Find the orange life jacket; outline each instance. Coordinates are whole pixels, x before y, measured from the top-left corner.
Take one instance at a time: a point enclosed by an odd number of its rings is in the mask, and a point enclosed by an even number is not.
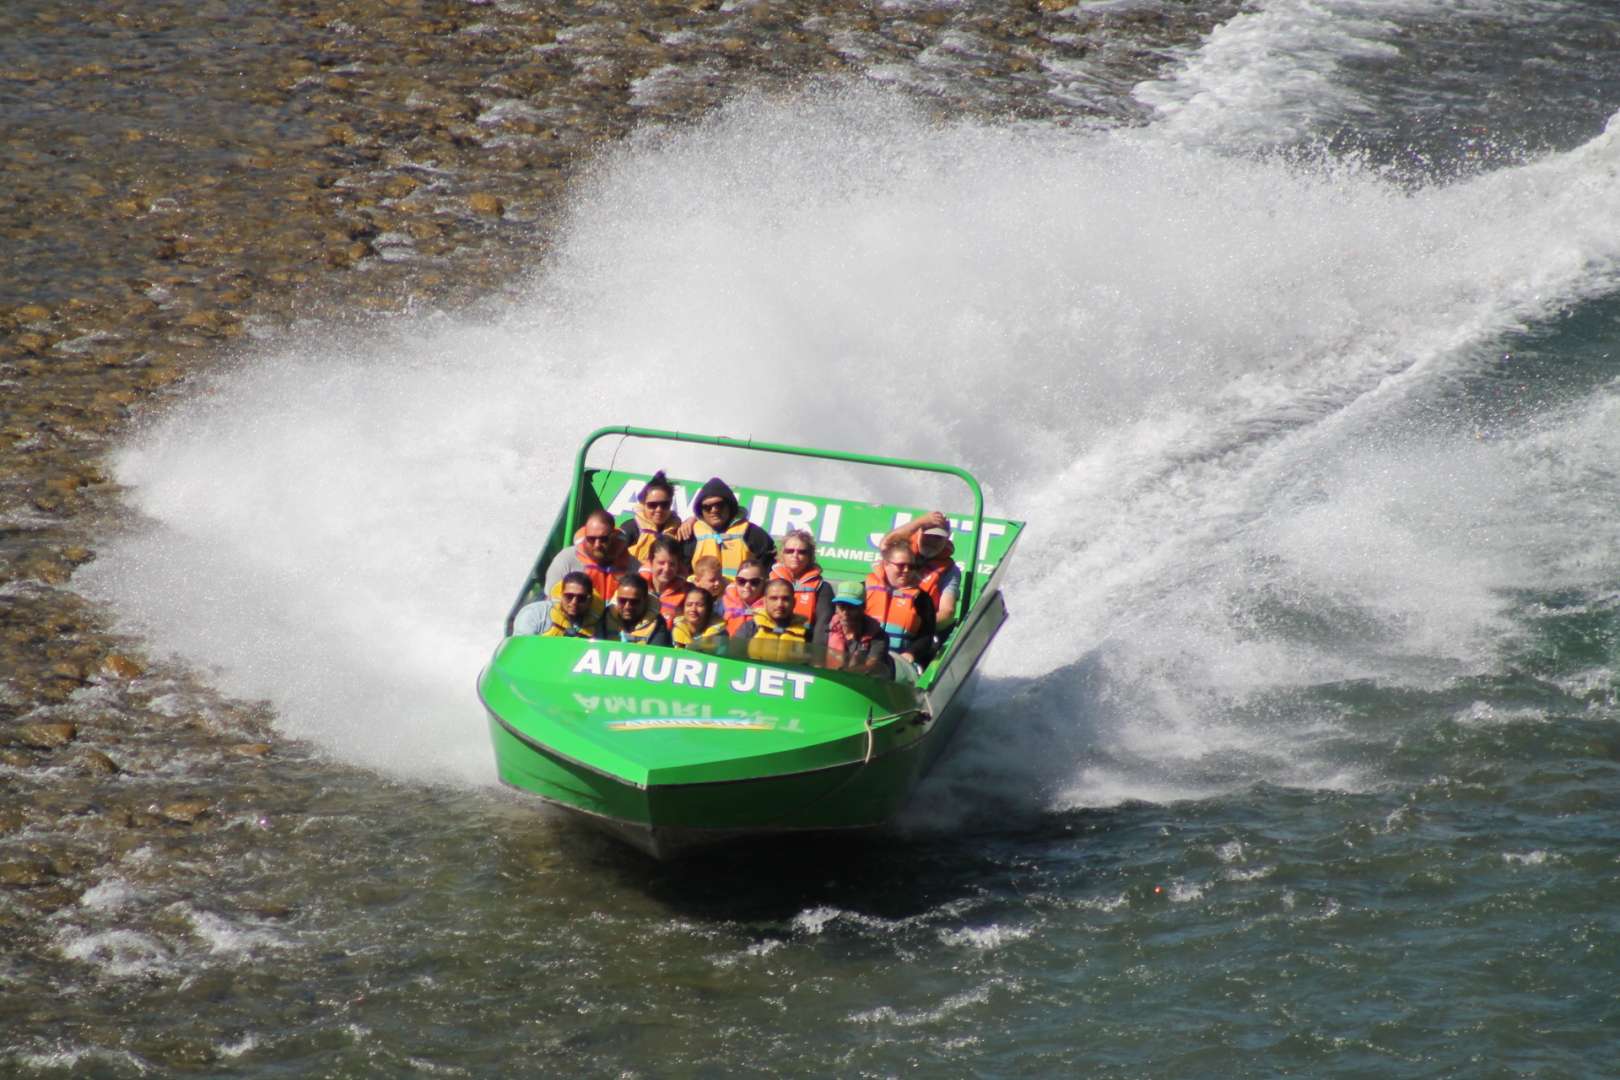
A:
[[[890,648],[898,652],[905,648],[905,639],[921,630],[923,623],[922,614],[917,610],[915,599],[922,590],[915,588],[893,588],[888,585],[883,569],[880,565],[866,579],[865,610],[883,629],[889,640]]]
[[[918,588],[929,595],[937,611],[941,604],[943,579],[955,565],[953,541],[947,540],[941,551],[931,558],[922,554],[921,547],[923,531],[919,530],[911,535],[910,543],[917,560]]]
[[[596,563],[584,548],[583,540],[575,548],[581,563],[580,569],[590,577],[595,594],[606,602],[611,600],[617,588],[617,579],[629,571],[630,559],[621,540],[609,545],[610,556],[606,562]]]
[[[814,622],[815,617],[817,594],[822,581],[821,567],[814,564],[799,577],[795,579],[785,565],[779,563],[772,569],[771,578],[786,580],[792,583],[794,590],[794,613]]]
[[[684,580],[677,579],[665,590],[655,593],[656,587],[653,583],[651,567],[643,566],[639,574],[649,583],[649,593],[655,595],[659,604],[660,612],[667,622],[672,625],[681,615],[688,590],[691,586]]]
[[[726,587],[721,600],[727,633],[734,635],[748,617],[758,609],[763,599],[763,590],[760,597],[750,605],[744,604],[737,586],[734,582]]]
[[[650,605],[634,627],[626,626],[619,616],[616,608],[608,608],[606,615],[606,632],[615,636],[622,641],[646,644],[651,636],[659,630],[668,627],[661,615],[651,609]]]

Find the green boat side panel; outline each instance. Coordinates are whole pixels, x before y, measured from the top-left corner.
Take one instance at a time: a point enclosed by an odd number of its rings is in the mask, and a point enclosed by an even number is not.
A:
[[[915,686],[816,668],[761,663],[619,642],[524,636],[503,641],[480,681],[481,696],[512,736],[550,751],[588,769],[640,787],[719,782],[824,769],[850,763],[893,748],[916,724],[923,701]]]
[[[733,488],[750,519],[778,539],[794,528],[807,529],[817,540],[817,559],[827,576],[838,579],[861,579],[872,569],[882,537],[895,527],[927,512],[925,508],[884,505],[740,486]],[[599,504],[620,520],[633,511],[636,494],[650,476],[642,473],[593,470],[589,485]],[[1021,522],[986,517],[979,546],[979,575],[991,575],[1012,546],[1023,526]],[[964,566],[973,522],[972,515],[949,513],[958,562]],[[684,518],[690,514],[690,502],[704,482],[671,478],[676,511]]]

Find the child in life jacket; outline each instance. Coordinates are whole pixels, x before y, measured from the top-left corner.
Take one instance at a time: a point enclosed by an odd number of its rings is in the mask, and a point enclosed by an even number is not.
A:
[[[711,598],[716,614],[724,614],[723,597],[728,584],[722,573],[719,558],[712,556],[705,556],[697,560],[693,565],[693,571],[688,580],[689,585],[708,594]]]

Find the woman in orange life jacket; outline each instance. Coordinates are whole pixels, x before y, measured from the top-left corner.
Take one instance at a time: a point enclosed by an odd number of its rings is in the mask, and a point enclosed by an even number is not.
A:
[[[811,627],[808,620],[794,612],[794,592],[791,583],[780,578],[767,581],[761,607],[745,620],[732,640],[738,644],[732,655],[744,652],[749,659],[802,664],[809,659]]]
[[[564,575],[574,571],[584,572],[591,579],[596,596],[606,602],[612,598],[616,580],[623,575],[636,573],[640,567],[639,561],[626,551],[623,537],[614,524],[612,517],[605,510],[596,509],[587,516],[576,545],[559,552],[553,559],[547,571],[545,582],[546,592],[552,599]]]
[[[630,554],[644,563],[650,561],[651,544],[661,535],[674,537],[683,523],[674,510],[674,488],[663,470],[659,470],[645,483],[636,496],[637,504],[630,519],[619,526]]]
[[[640,576],[647,580],[649,587],[659,606],[660,613],[670,625],[680,616],[686,595],[690,587],[682,576],[681,545],[669,535],[653,537],[646,560],[640,571]]]
[[[601,638],[606,632],[606,611],[602,600],[595,595],[592,581],[584,572],[574,571],[563,576],[557,598],[549,607],[544,628],[538,631],[539,636]]]
[[[772,578],[785,580],[794,586],[795,598],[794,611],[811,623],[813,641],[819,645],[824,644],[832,610],[833,586],[823,579],[820,566],[815,562],[815,540],[806,530],[792,530],[783,538],[779,560],[772,571]]]
[[[881,547],[886,548],[895,541],[908,541],[919,559],[918,587],[928,593],[935,606],[938,633],[945,634],[954,621],[956,601],[960,590],[961,570],[955,560],[949,520],[943,512],[935,510],[898,526],[885,536]]]
[[[672,636],[675,649],[685,648],[708,653],[720,653],[726,650],[728,638],[723,619],[718,615],[708,594],[700,589],[694,588],[686,594],[682,613],[672,625]]]
[[[882,626],[887,636],[890,652],[914,663],[919,669],[926,666],[934,654],[935,614],[931,598],[917,586],[916,555],[907,541],[897,541],[884,547],[881,561],[866,580],[865,611]]]
[[[605,639],[667,647],[672,646],[672,639],[668,626],[650,599],[646,580],[636,574],[627,574],[618,580],[614,602],[607,610]]]
[[[834,589],[833,605],[826,643],[825,666],[830,669],[890,678],[894,677],[894,665],[889,653],[887,636],[882,626],[864,611],[865,587],[859,582],[842,581]]]
[[[762,560],[748,560],[740,569],[735,580],[725,589],[722,600],[724,617],[728,634],[735,636],[743,624],[760,605],[763,599],[765,585],[770,576],[770,566]]]
[[[720,558],[723,574],[733,576],[739,572],[743,563],[750,558],[763,558],[768,566],[774,561],[775,544],[765,530],[750,522],[732,490],[722,479],[715,477],[704,484],[693,501],[694,513],[681,526],[676,535],[686,544],[684,555],[690,565],[706,555]]]

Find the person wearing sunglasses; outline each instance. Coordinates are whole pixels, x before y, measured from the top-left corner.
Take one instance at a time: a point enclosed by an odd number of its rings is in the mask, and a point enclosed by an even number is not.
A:
[[[608,608],[605,638],[612,640],[656,646],[670,647],[673,643],[669,628],[650,598],[646,580],[637,574],[628,574],[619,579],[612,605]]]
[[[575,545],[558,553],[551,562],[546,575],[546,593],[554,600],[562,578],[568,573],[577,571],[585,573],[592,582],[595,594],[606,603],[612,598],[617,579],[626,574],[636,574],[640,568],[640,562],[626,551],[624,540],[611,515],[598,508],[588,515]]]
[[[731,655],[745,655],[751,659],[782,663],[802,663],[809,658],[811,629],[808,620],[794,612],[794,591],[791,583],[781,578],[767,580],[762,603],[742,625],[733,638],[735,645]]]
[[[772,578],[789,581],[795,592],[794,611],[811,623],[813,640],[817,645],[824,644],[832,614],[833,586],[823,579],[822,570],[816,560],[815,540],[807,530],[792,530],[784,537],[777,562],[771,573]]]
[[[909,542],[902,540],[885,545],[881,560],[866,580],[865,612],[882,626],[887,636],[891,655],[908,661],[921,670],[934,656],[936,619],[932,599],[918,586],[917,557]],[[904,671],[897,663],[897,677]]]
[[[949,520],[943,512],[935,510],[900,525],[884,537],[883,548],[896,541],[909,542],[914,553],[919,557],[918,586],[929,595],[935,606],[938,631],[943,635],[954,621],[955,607],[960,588],[961,570],[955,560]]]
[[[663,470],[658,470],[642,487],[636,497],[636,506],[630,519],[618,525],[630,554],[644,563],[650,561],[652,544],[660,536],[676,537],[683,522],[674,509],[674,488]]]
[[[703,485],[693,503],[694,513],[680,528],[678,535],[686,543],[685,558],[690,565],[707,555],[719,558],[724,576],[735,576],[748,558],[764,559],[768,567],[775,559],[775,543],[765,530],[748,520],[732,489],[721,478],[713,477]]]
[[[601,599],[595,595],[593,583],[584,572],[575,571],[564,575],[556,599],[549,607],[545,628],[538,631],[539,636],[563,637],[602,638],[605,633],[606,609]]]
[[[728,634],[735,635],[763,601],[765,584],[770,579],[770,565],[763,560],[751,559],[743,564],[733,582],[726,589],[722,598],[722,609]]]

